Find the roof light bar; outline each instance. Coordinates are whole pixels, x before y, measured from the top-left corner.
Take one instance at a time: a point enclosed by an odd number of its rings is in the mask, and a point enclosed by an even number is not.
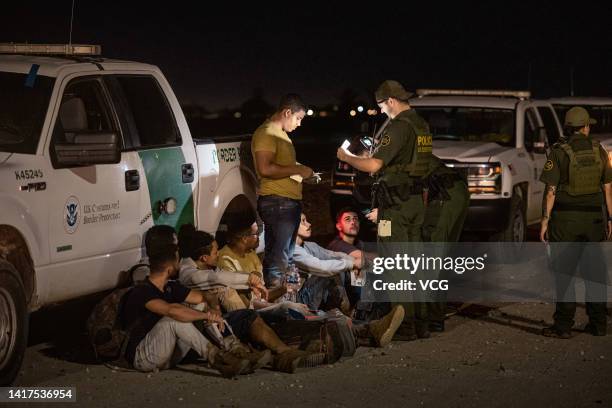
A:
[[[73,44],[38,44],[16,43],[0,43],[0,54],[25,54],[48,55],[86,56],[97,56],[101,54],[101,45]]]
[[[498,90],[470,90],[448,89],[417,89],[416,93],[420,97],[431,95],[474,96],[487,96],[508,97],[512,97],[522,99],[528,99],[531,95],[529,91]]]

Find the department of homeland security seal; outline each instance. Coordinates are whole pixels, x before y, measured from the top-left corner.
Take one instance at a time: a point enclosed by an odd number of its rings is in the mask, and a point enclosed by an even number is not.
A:
[[[80,221],[80,203],[77,197],[71,195],[67,200],[65,204],[64,211],[64,227],[65,231],[69,234],[73,234],[77,229],[79,225]]]

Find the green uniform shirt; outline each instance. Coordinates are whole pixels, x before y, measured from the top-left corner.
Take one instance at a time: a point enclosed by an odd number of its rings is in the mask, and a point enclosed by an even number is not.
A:
[[[400,113],[393,119],[389,123],[385,129],[373,157],[383,161],[383,166],[380,171],[382,174],[379,179],[386,181],[390,185],[395,185],[403,183],[409,180],[409,173],[394,173],[384,174],[384,169],[392,165],[406,165],[410,163],[413,155],[413,152],[416,147],[417,135],[413,127],[409,123],[396,119],[403,115],[409,117],[418,115],[414,110],[410,109]]]
[[[569,167],[570,159],[560,146],[554,146],[541,174],[540,181],[552,186],[567,185],[569,182]],[[603,204],[603,192],[578,196],[572,196],[563,191],[558,191],[554,202],[585,206],[597,206]],[[569,138],[568,143],[576,150],[592,150],[591,138],[579,133],[575,133]],[[606,151],[602,148],[600,148],[601,159],[604,167],[601,177],[601,183],[606,184],[612,182],[612,168]]]

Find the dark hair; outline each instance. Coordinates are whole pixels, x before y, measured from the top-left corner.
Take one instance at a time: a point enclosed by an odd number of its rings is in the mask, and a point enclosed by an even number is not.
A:
[[[233,243],[237,242],[240,238],[244,237],[250,234],[252,223],[248,226],[243,226],[239,227],[235,226],[232,229],[228,230],[228,241],[229,243]]]
[[[206,232],[197,230],[195,228],[192,224],[183,224],[180,229],[178,234],[179,248],[179,255],[182,259],[188,257],[194,260],[198,260],[202,255],[210,255],[215,239],[212,235]]]
[[[146,253],[148,257],[151,271],[156,271],[164,267],[167,263],[175,261],[177,248],[175,230],[171,226],[163,225],[157,225],[150,228],[147,232],[145,238],[145,245]]]
[[[358,210],[353,207],[349,206],[347,206],[342,208],[336,213],[336,215],[335,220],[337,224],[342,216],[342,215],[348,212],[352,212],[357,214],[358,216],[359,214]]]
[[[299,95],[295,94],[287,94],[281,98],[277,112],[280,112],[286,109],[290,109],[291,112],[294,113],[301,111],[306,111],[306,106],[302,99]]]

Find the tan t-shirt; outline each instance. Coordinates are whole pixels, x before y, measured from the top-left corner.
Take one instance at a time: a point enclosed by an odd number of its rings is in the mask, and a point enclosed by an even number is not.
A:
[[[244,257],[242,257],[237,254],[226,244],[218,253],[218,267],[224,270],[236,272],[244,272],[248,273],[255,272],[263,279],[263,269],[261,261],[254,250],[246,253]]]
[[[262,151],[268,151],[274,153],[273,161],[279,165],[296,165],[296,153],[292,142],[287,133],[283,131],[281,127],[266,120],[255,132],[252,139],[251,148],[254,162],[256,163],[255,152]],[[277,179],[272,179],[263,177],[257,173],[260,184],[259,195],[276,195],[297,200],[302,200],[302,184],[288,177]]]

